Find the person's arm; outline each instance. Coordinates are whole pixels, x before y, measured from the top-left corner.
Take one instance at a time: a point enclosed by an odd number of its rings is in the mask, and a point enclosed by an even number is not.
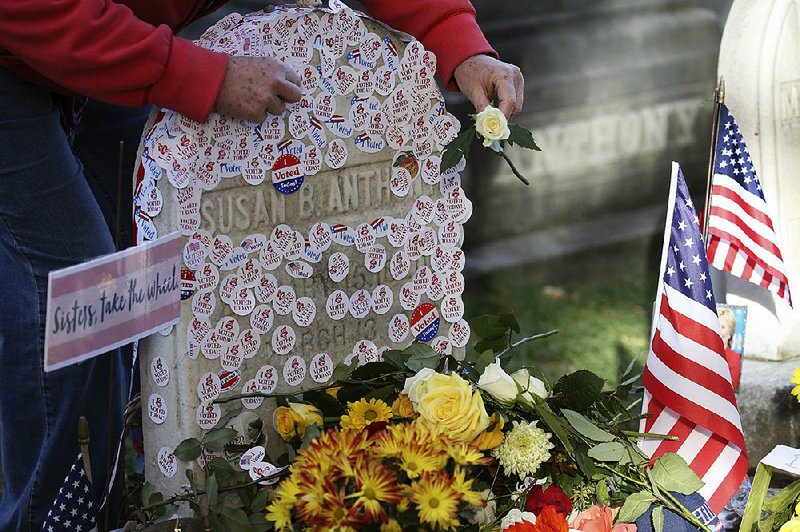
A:
[[[414,36],[428,49],[436,53],[438,73],[448,89],[461,91],[473,104],[477,111],[481,111],[491,100],[496,99],[501,110],[509,117],[521,111],[524,96],[523,79],[520,71],[517,67],[498,60],[497,55],[488,42],[476,22],[474,8],[469,0],[361,0],[372,16],[398,29]]]

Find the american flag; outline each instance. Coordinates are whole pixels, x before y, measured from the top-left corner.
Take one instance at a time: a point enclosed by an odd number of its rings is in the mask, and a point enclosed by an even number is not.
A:
[[[697,215],[679,166],[673,162],[671,192],[661,269],[662,277],[658,292],[651,345],[643,376],[645,391],[643,412],[651,416],[642,422],[642,432],[674,435],[678,441],[644,439],[639,443],[643,451],[654,459],[670,451],[681,455],[706,485],[699,491],[715,514],[719,513],[738,488],[746,473],[748,464],[740,417],[726,360],[709,272]]]
[[[66,477],[62,486],[43,523],[42,532],[87,532],[94,529],[99,505],[94,498],[95,493],[84,471],[82,455],[78,454],[76,459]]]
[[[778,242],[764,197],[761,183],[757,176],[752,160],[737,123],[726,106],[721,104],[719,120],[720,126],[716,142],[714,170],[710,200],[710,211],[708,221],[708,254],[710,265],[768,289],[792,305],[785,267]]]

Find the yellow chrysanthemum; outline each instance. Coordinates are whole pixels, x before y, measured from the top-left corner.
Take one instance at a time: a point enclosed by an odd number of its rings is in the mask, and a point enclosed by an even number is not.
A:
[[[503,416],[498,413],[491,415],[489,427],[475,438],[470,444],[475,448],[484,451],[493,449],[499,446],[502,442],[504,438],[504,434],[503,430],[505,423]]]
[[[535,473],[541,465],[550,458],[550,450],[554,447],[550,440],[551,435],[536,426],[537,421],[523,422],[514,421],[512,429],[506,434],[503,444],[492,451],[493,456],[498,459],[506,475],[516,474],[522,479]]]
[[[390,519],[388,522],[381,524],[380,528],[380,532],[402,532],[402,528],[398,522],[394,519]]]
[[[292,505],[276,500],[267,506],[267,512],[265,516],[265,519],[274,523],[274,528],[279,531],[284,530],[292,530],[292,520],[291,516],[292,510]]]
[[[794,375],[790,379],[791,383],[795,384],[794,388],[791,390],[791,394],[795,396],[800,403],[800,367],[795,369]]]
[[[396,436],[394,431],[388,430],[389,431],[384,431],[377,435],[373,441],[373,445],[370,450],[373,455],[380,458],[394,458],[399,456],[401,452],[400,440]]]
[[[373,423],[388,421],[393,416],[392,411],[388,404],[383,401],[373,398],[368,401],[364,399],[354,402],[348,402],[348,413],[341,418],[340,424],[343,429],[362,430],[367,426]]]
[[[393,412],[396,416],[406,418],[413,418],[417,417],[413,404],[408,395],[404,394],[400,394],[394,402],[393,401],[392,408]]]
[[[442,456],[427,449],[420,447],[411,445],[406,447],[401,451],[400,460],[400,468],[412,479],[418,478],[421,473],[440,470],[445,466],[447,459],[446,455]]]
[[[356,483],[358,491],[348,498],[357,498],[352,505],[358,509],[363,509],[370,522],[385,521],[386,513],[381,503],[396,505],[402,499],[402,486],[398,484],[395,473],[383,464],[378,462],[364,461],[356,471]]]
[[[442,529],[455,529],[459,524],[456,513],[459,502],[458,494],[453,488],[452,483],[447,476],[437,473],[430,473],[422,476],[419,481],[413,483],[410,489],[411,499],[416,506],[421,523]]]
[[[475,479],[466,480],[466,471],[460,467],[456,467],[453,473],[453,488],[464,502],[476,507],[484,507],[485,501],[480,492],[473,491],[472,487]]]
[[[476,450],[466,443],[462,442],[458,443],[454,442],[448,446],[448,454],[457,465],[482,465],[491,462],[491,458],[487,458],[481,452]]]

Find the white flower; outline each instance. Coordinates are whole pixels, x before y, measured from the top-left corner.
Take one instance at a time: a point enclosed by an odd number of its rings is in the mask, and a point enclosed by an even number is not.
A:
[[[412,377],[406,379],[402,393],[408,395],[415,407],[415,410],[419,399],[425,392],[427,388],[427,381],[436,373],[433,369],[427,368],[423,368]]]
[[[526,521],[535,524],[536,522],[536,516],[531,512],[525,512],[518,510],[520,509],[512,508],[501,521],[501,530],[505,530],[515,524],[521,523]]]
[[[554,446],[550,441],[551,435],[536,426],[537,421],[523,422],[514,421],[512,429],[506,433],[503,443],[492,451],[492,455],[499,460],[504,469],[504,473],[508,476],[515,474],[521,479],[536,473],[540,466],[550,458],[550,451]]]
[[[521,395],[527,400],[534,403],[534,395],[542,399],[546,399],[549,395],[548,391],[541,380],[531,375],[527,369],[521,369],[512,373],[511,376],[516,383],[521,387]]]
[[[497,108],[491,105],[487,105],[484,110],[476,115],[476,131],[483,139],[483,147],[489,147],[494,141],[505,140],[509,138],[510,132],[507,120],[504,114]]]
[[[478,388],[488,393],[497,400],[506,405],[510,405],[514,403],[518,394],[517,386],[513,378],[504,371],[501,366],[498,359],[495,362],[488,365],[481,375],[477,384]]]
[[[485,489],[480,494],[482,498],[487,503],[482,507],[474,507],[474,514],[469,518],[470,524],[487,525],[494,522],[496,518],[496,501],[493,494],[490,489]]]

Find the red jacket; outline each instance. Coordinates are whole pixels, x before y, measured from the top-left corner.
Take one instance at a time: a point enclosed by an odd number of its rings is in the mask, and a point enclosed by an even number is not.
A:
[[[56,86],[109,103],[130,106],[139,106],[151,103],[172,109],[202,121],[206,119],[216,100],[227,66],[228,56],[200,48],[189,41],[175,36],[173,32],[202,15],[207,0],[0,0],[0,65],[38,82]],[[400,30],[413,35],[437,55],[439,74],[452,90],[456,87],[452,78],[455,67],[466,58],[481,53],[495,54],[476,24],[474,8],[468,0],[363,0],[364,4],[374,17]]]

